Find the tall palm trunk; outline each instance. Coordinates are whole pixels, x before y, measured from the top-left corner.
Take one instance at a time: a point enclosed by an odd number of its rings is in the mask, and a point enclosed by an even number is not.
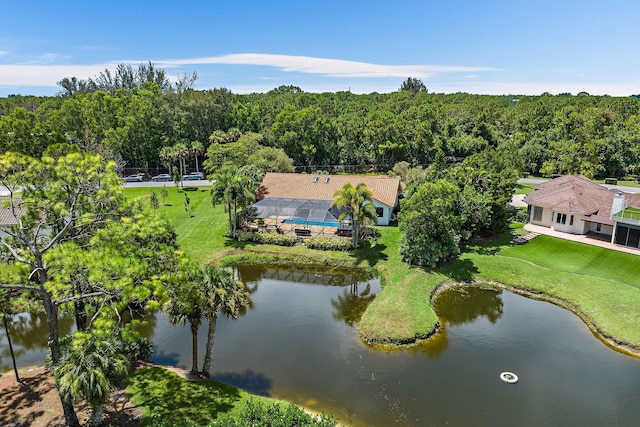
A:
[[[210,376],[211,374],[211,370],[212,352],[213,348],[216,329],[217,317],[218,317],[217,310],[214,315],[209,317],[208,322],[209,323],[208,328],[206,348],[203,364],[203,368],[202,370],[205,375]]]
[[[359,237],[359,225],[357,221],[353,218],[352,219],[352,231],[353,235],[352,236],[352,240],[353,248],[357,248],[358,247]]]
[[[193,323],[191,323],[192,341],[192,365],[191,372],[197,372],[198,364],[198,341],[197,336],[199,327]]]

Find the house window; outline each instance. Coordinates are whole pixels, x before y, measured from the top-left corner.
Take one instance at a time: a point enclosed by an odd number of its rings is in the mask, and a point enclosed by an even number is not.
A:
[[[601,225],[602,224],[598,223],[596,225],[596,230],[597,232],[601,232]]]
[[[378,218],[382,218],[384,215],[384,209],[381,207],[376,207],[376,214]]]
[[[570,225],[572,226],[574,223],[574,215],[571,215],[570,218]]]
[[[533,213],[533,221],[535,221],[539,222],[542,220],[543,208],[538,206],[534,206]]]
[[[562,213],[558,213],[557,215],[556,222],[558,224],[562,224],[562,225],[566,224],[566,219],[567,215]]]

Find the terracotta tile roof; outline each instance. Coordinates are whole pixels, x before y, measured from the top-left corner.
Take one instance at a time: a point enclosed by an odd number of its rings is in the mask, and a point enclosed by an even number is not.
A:
[[[267,172],[261,184],[265,187],[265,198],[272,197],[317,200],[333,200],[333,195],[335,191],[340,189],[348,182],[355,186],[362,182],[373,192],[373,199],[391,207],[395,206],[401,183],[400,178],[392,178],[384,176],[331,175],[300,174],[288,173],[279,173]]]
[[[13,214],[11,210],[8,206],[8,197],[0,196],[0,226],[5,226],[14,225],[18,223],[16,218]],[[21,207],[21,199],[14,197],[14,202],[17,206],[16,213],[18,217],[23,215],[27,209]]]
[[[582,175],[566,175],[535,186],[536,191],[525,196],[524,202],[530,205],[540,206],[562,212],[574,212],[588,215],[609,216],[613,201],[613,197],[620,192],[597,184]],[[640,195],[628,193],[624,193],[628,206],[640,207]]]

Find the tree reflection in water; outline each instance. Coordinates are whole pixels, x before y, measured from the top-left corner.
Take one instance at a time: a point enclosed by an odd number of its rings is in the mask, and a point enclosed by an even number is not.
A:
[[[478,318],[484,316],[493,324],[503,315],[503,304],[500,291],[478,287],[470,286],[464,286],[442,292],[437,298],[435,302],[435,309],[440,319],[450,325],[459,325],[473,322]]]
[[[503,303],[500,291],[480,287],[468,286],[461,286],[444,291],[438,295],[433,305],[439,318],[439,331],[419,345],[411,348],[411,352],[425,353],[431,358],[440,358],[448,348],[449,342],[447,327],[471,323],[480,317],[485,317],[493,324],[503,315]]]
[[[239,264],[235,266],[237,277],[244,282],[251,293],[258,291],[258,283],[263,279],[268,279],[282,281],[290,281],[315,285],[345,287],[343,294],[331,301],[334,311],[333,315],[335,319],[344,321],[348,326],[353,327],[360,319],[369,304],[375,297],[371,287],[371,281],[374,277],[372,273],[366,270],[357,268],[344,268],[328,266],[303,266],[299,265],[277,266]],[[358,290],[363,285],[364,289]]]
[[[369,282],[366,282],[365,287],[360,293],[358,290],[360,284],[357,282],[351,285],[349,289],[344,289],[343,294],[331,299],[331,303],[333,307],[333,318],[337,320],[343,320],[348,326],[352,327],[358,323],[364,312],[376,295],[371,293],[371,286]]]
[[[47,347],[47,343],[49,332],[47,321],[44,313],[21,313],[14,316],[9,324],[9,331],[14,349],[15,356],[18,358],[33,350],[41,350]],[[5,361],[11,363],[10,353],[8,342],[4,336],[0,341],[0,372],[11,369],[10,365],[5,365]],[[73,318],[69,316],[63,315],[60,319],[59,327],[61,336],[67,335],[72,331],[74,324]]]

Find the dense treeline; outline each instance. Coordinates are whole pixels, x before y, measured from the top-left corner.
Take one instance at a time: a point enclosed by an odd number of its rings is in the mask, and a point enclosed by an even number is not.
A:
[[[591,177],[640,175],[640,103],[639,99],[580,94],[576,96],[487,96],[463,94],[431,94],[423,90],[403,90],[388,94],[357,95],[347,92],[314,94],[305,93],[295,86],[284,86],[263,94],[236,95],[225,89],[194,90],[188,85],[161,87],[154,81],[138,82],[127,87],[115,86],[105,90],[65,90],[57,97],[14,96],[0,99],[0,152],[11,150],[39,157],[50,144],[69,141],[118,162],[132,172],[164,168],[160,155],[161,148],[181,142],[201,142],[206,150],[212,143],[220,143],[215,134],[232,132],[259,134],[259,146],[284,149],[298,170],[324,169],[353,171],[371,168],[384,171],[402,160],[414,165],[429,165],[438,153],[457,161],[488,148],[508,153],[518,171],[549,176],[567,173],[582,173]]]

